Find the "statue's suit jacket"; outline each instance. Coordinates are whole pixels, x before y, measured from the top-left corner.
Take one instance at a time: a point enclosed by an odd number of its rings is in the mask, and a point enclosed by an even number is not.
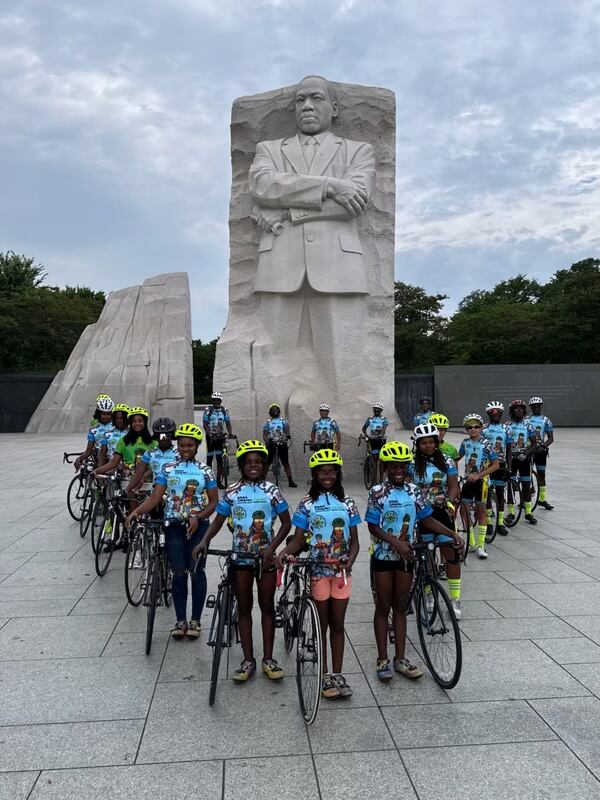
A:
[[[298,136],[258,143],[255,157],[249,173],[250,192],[257,205],[266,209],[289,209],[290,219],[283,222],[283,231],[277,236],[269,232],[263,233],[260,241],[255,290],[259,292],[290,293],[298,290],[306,277],[311,287],[318,292],[333,294],[352,293],[368,293],[368,281],[356,219],[331,198],[325,198],[327,177],[343,178],[351,181],[371,196],[375,178],[375,158],[373,148],[367,143],[344,139],[329,131],[321,141],[309,171],[306,165]]]

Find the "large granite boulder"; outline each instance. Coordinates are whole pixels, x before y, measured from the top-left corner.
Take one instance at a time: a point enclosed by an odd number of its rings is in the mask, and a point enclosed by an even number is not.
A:
[[[26,431],[31,433],[74,432],[85,430],[94,409],[96,395],[105,390],[115,401],[148,407],[152,418],[167,415],[178,421],[193,421],[193,377],[190,292],[187,273],[166,273],[146,279],[143,284],[111,292],[98,321],[84,330],[64,369],[58,373],[28,424]]]

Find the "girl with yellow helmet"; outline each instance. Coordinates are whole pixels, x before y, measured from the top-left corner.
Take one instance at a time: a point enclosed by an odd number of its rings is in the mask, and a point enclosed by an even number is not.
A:
[[[317,608],[321,624],[323,661],[322,696],[328,699],[346,698],[352,696],[352,691],[342,673],[345,636],[344,628],[346,611],[351,592],[352,579],[349,573],[359,552],[359,542],[357,528],[361,521],[355,502],[345,494],[342,483],[342,458],[338,452],[327,447],[314,453],[309,460],[312,482],[308,494],[300,501],[292,520],[296,533],[282,555],[296,555],[307,543],[311,558],[317,562],[312,572],[311,592]],[[328,629],[331,648],[331,674],[327,666],[327,633]],[[347,576],[346,581],[340,581],[339,568],[345,568]]]
[[[262,618],[263,652],[262,671],[270,680],[281,680],[284,672],[273,657],[275,626],[275,605],[276,575],[274,560],[277,548],[291,530],[291,522],[288,504],[278,487],[265,480],[268,452],[264,442],[253,439],[241,444],[235,453],[242,479],[227,487],[216,508],[216,515],[201,543],[193,550],[195,558],[207,552],[210,543],[230,516],[233,522],[233,536],[232,549],[239,554],[234,564],[234,591],[238,604],[238,626],[244,658],[239,668],[232,676],[235,682],[246,682],[256,671],[252,630],[253,587],[256,563],[254,558],[244,558],[244,554],[260,555],[262,562],[262,569],[257,580],[258,599]],[[276,533],[274,523],[278,516],[281,524]]]
[[[379,680],[386,682],[392,679],[395,671],[411,679],[422,677],[422,670],[409,662],[405,655],[406,633],[406,605],[412,581],[413,563],[414,558],[411,545],[415,537],[416,522],[422,523],[420,527],[437,535],[442,543],[454,542],[460,548],[463,542],[453,531],[432,517],[432,507],[420,494],[414,484],[408,482],[409,467],[412,461],[411,447],[401,442],[393,441],[385,444],[379,453],[385,468],[386,478],[382,484],[374,486],[369,493],[367,509],[365,516],[373,542],[371,564],[375,593],[375,604],[374,629],[378,652],[376,671]],[[387,652],[389,610],[393,610],[393,623],[395,635],[395,656],[392,670]]]

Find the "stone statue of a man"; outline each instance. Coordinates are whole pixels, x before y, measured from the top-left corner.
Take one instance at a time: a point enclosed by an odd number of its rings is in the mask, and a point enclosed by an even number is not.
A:
[[[252,215],[261,230],[255,288],[260,295],[260,317],[264,333],[263,343],[274,342],[276,349],[266,346],[262,356],[280,361],[275,371],[284,381],[286,351],[303,349],[305,357],[305,381],[317,382],[325,395],[352,388],[349,372],[353,347],[357,346],[364,322],[365,301],[361,297],[369,293],[368,278],[356,219],[365,211],[375,183],[375,156],[371,144],[343,138],[332,130],[339,111],[336,96],[328,81],[318,76],[308,76],[297,85],[295,96],[296,135],[287,138],[259,142],[249,173],[249,185],[254,204]],[[282,399],[294,403],[294,398],[289,396]],[[273,372],[273,362],[268,371]]]

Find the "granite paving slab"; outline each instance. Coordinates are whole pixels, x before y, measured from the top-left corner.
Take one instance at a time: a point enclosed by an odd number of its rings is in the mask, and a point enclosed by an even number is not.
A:
[[[398,753],[394,751],[318,754],[313,757],[319,782],[322,800],[338,800],[345,797],[354,800],[377,800],[381,798],[392,798],[396,800],[416,800],[416,795]]]

